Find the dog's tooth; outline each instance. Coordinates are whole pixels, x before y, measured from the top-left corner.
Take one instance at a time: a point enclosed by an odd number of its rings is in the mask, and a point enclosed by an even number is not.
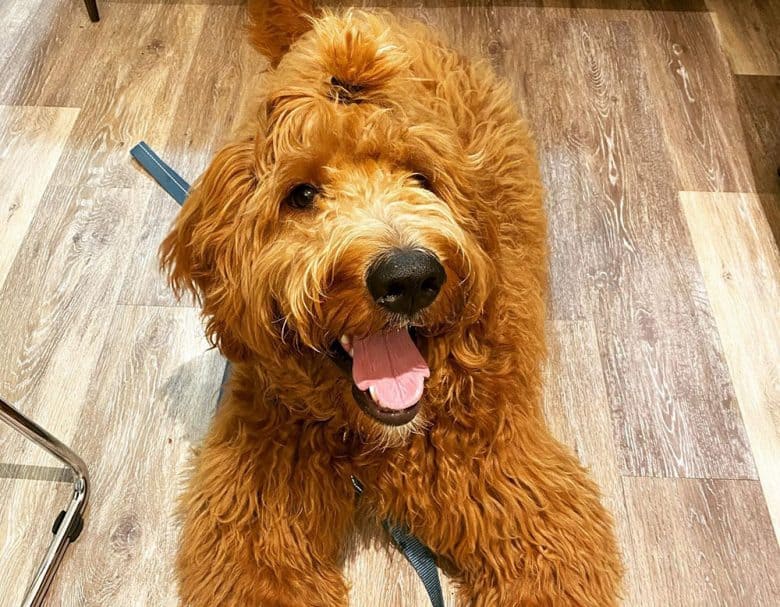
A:
[[[376,394],[376,390],[375,386],[371,385],[369,388],[369,392],[372,399],[375,403],[379,404]]]
[[[351,349],[351,341],[347,335],[345,334],[340,337],[339,341],[343,348],[348,351]]]

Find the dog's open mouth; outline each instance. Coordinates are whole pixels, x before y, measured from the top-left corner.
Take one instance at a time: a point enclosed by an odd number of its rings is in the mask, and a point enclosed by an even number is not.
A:
[[[331,346],[331,356],[336,365],[353,380],[352,393],[357,404],[366,414],[386,425],[399,426],[410,422],[417,414],[424,387],[424,380],[430,376],[429,367],[416,345],[414,328],[378,333],[357,340],[345,335]]]

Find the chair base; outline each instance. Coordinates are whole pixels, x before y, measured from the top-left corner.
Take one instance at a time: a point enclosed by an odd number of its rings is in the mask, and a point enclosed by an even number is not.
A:
[[[0,398],[0,419],[66,465],[71,472],[73,484],[73,495],[68,507],[57,516],[53,530],[54,536],[40,565],[37,570],[22,602],[21,607],[36,607],[40,606],[69,544],[77,538],[83,524],[83,515],[88,501],[89,487],[88,470],[81,458],[61,442],[6,402]]]

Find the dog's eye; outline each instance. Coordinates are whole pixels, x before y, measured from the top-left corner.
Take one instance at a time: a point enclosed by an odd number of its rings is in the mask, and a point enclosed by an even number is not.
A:
[[[292,188],[286,199],[286,203],[293,208],[302,209],[306,209],[312,207],[319,191],[315,186],[307,183],[299,184]]]
[[[432,185],[429,179],[424,175],[420,173],[415,173],[411,176],[413,180],[417,181],[420,186],[426,190],[433,191]]]

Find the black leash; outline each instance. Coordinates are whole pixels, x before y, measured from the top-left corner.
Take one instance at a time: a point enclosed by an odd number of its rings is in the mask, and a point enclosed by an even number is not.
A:
[[[434,553],[405,528],[386,520],[383,524],[394,544],[411,564],[422,581],[433,607],[445,607]],[[130,153],[155,180],[179,205],[183,205],[191,186],[158,156],[143,140],[131,149]],[[357,498],[363,494],[363,486],[357,478],[352,475],[351,479]],[[218,399],[222,398],[224,386],[229,375],[229,364],[226,364]]]

